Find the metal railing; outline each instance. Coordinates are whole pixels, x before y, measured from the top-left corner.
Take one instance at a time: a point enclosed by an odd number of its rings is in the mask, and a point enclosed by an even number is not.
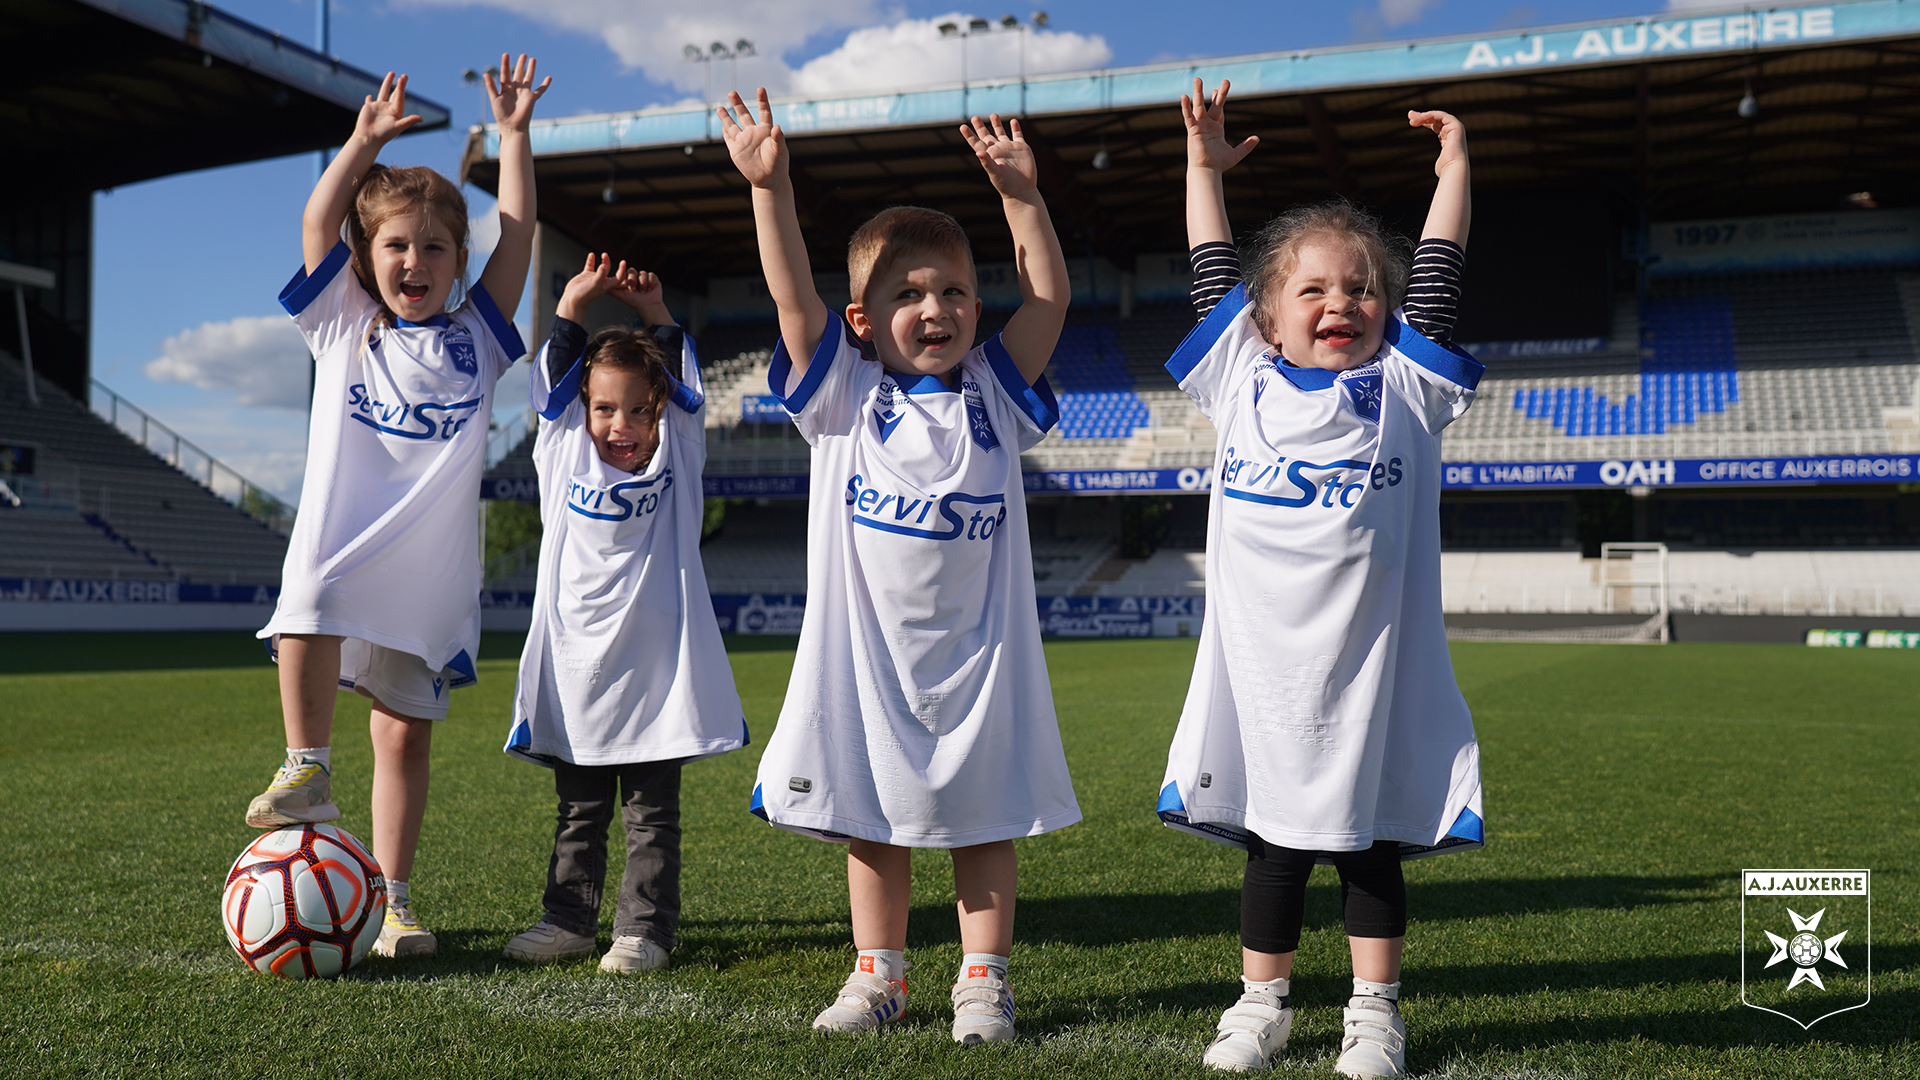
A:
[[[295,513],[294,509],[95,379],[91,381],[91,409],[139,445],[212,492],[282,535],[290,531]]]
[[[536,423],[534,411],[529,407],[502,419],[495,418],[493,429],[488,434],[485,456],[485,468],[491,469],[516,449]]]

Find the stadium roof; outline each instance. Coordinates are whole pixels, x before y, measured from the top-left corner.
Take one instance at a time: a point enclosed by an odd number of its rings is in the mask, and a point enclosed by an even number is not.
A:
[[[0,51],[9,57],[7,86],[0,90],[0,127],[12,160],[0,187],[11,196],[101,189],[180,172],[334,146],[380,78],[193,0],[7,0],[0,8]],[[409,95],[409,105],[426,119],[420,130],[447,126],[449,110],[418,95]]]
[[[1700,218],[1832,208],[1850,192],[1871,191],[1884,204],[1915,202],[1914,161],[1920,161],[1920,2],[1861,0],[1851,3],[1685,13],[1440,40],[1267,54],[776,103],[776,119],[790,135],[802,224],[816,253],[842,246],[855,223],[886,204],[926,203],[954,213],[982,243],[981,258],[1006,258],[998,204],[955,128],[963,116],[994,111],[1019,116],[1041,155],[1043,189],[1070,253],[1091,247],[1124,266],[1134,253],[1183,249],[1184,134],[1176,101],[1195,76],[1233,81],[1229,136],[1261,135],[1262,146],[1229,176],[1229,199],[1244,221],[1337,191],[1376,205],[1422,204],[1431,192],[1433,141],[1407,131],[1406,109],[1439,108],[1459,113],[1469,126],[1477,191],[1579,189],[1613,220]],[[749,203],[708,109],[678,108],[536,121],[533,136],[542,218],[595,249],[608,249],[683,281],[759,271]],[[497,180],[497,132],[476,127],[462,167],[467,179],[490,190]],[[1759,106],[1750,120],[1737,107],[1749,93]],[[1103,148],[1110,167],[1093,165]]]

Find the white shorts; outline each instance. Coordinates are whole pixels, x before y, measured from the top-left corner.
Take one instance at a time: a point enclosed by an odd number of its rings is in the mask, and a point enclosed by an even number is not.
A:
[[[432,670],[421,657],[354,638],[342,638],[339,686],[378,701],[390,711],[406,717],[433,720],[445,720],[453,682],[450,672]]]

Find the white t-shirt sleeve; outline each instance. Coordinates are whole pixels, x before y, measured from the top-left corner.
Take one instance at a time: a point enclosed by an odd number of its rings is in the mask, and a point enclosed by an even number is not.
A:
[[[769,371],[769,388],[792,416],[800,433],[811,445],[825,435],[846,434],[858,424],[863,398],[878,382],[879,363],[865,359],[843,321],[835,316],[830,321],[803,375],[797,373],[783,341],[777,343]]]
[[[543,345],[530,367],[529,378],[530,403],[537,414],[544,420],[552,422],[561,420],[570,404],[580,400],[580,391],[585,369],[584,356],[574,357],[571,364],[556,382],[551,378],[549,364],[553,343],[550,341]]]
[[[518,359],[527,351],[521,336],[509,317],[501,312],[482,283],[475,282],[467,292],[467,302],[481,318],[495,347],[485,351],[494,364],[490,380],[496,380]]]
[[[279,294],[279,301],[295,322],[315,357],[324,359],[345,336],[362,333],[378,305],[362,286],[349,267],[351,249],[343,242],[338,242],[310,275],[302,266]]]
[[[1215,420],[1216,408],[1239,382],[1241,376],[1270,349],[1253,317],[1253,310],[1243,283],[1235,286],[1186,337],[1165,366],[1209,420]]]
[[[1000,335],[996,334],[980,348],[993,377],[991,382],[1006,400],[1017,417],[1020,430],[1018,442],[1019,450],[1024,452],[1040,442],[1059,420],[1059,405],[1044,374],[1029,385],[1015,362],[1005,348]]]
[[[1384,341],[1392,348],[1383,367],[1386,377],[1420,417],[1428,432],[1437,433],[1465,413],[1475,397],[1477,385],[1486,368],[1458,346],[1433,342],[1405,321],[1403,314],[1397,310],[1385,327]]]

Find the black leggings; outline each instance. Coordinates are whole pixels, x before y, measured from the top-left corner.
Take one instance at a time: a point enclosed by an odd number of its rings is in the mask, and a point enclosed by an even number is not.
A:
[[[1363,851],[1321,853],[1270,845],[1256,835],[1249,838],[1248,861],[1243,887],[1241,918],[1241,944],[1248,950],[1281,955],[1297,951],[1303,922],[1307,883],[1318,856],[1330,856],[1340,877],[1345,927],[1350,938],[1403,938],[1406,929],[1407,903],[1398,842],[1382,841]]]

